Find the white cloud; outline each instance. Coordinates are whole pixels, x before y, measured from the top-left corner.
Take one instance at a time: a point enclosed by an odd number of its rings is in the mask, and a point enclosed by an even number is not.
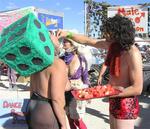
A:
[[[71,8],[70,7],[66,7],[66,8],[63,9],[65,10],[71,10]]]
[[[16,3],[11,2],[10,1],[6,7],[6,9],[15,9],[19,7],[15,4]]]

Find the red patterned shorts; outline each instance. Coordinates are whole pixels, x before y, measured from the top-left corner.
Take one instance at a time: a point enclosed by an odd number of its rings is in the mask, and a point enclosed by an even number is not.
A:
[[[109,108],[110,114],[114,116],[117,119],[136,119],[138,117],[139,111],[139,105],[138,98],[134,96],[134,97],[118,98],[110,98],[109,101],[109,105],[110,103]]]

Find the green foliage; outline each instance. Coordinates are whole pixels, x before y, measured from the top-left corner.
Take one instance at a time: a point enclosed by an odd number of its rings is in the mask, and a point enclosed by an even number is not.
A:
[[[86,32],[88,36],[96,37],[99,38],[97,37],[102,37],[103,33],[102,35],[101,25],[105,22],[105,20],[107,17],[107,8],[111,6],[111,5],[105,2],[97,2],[90,0],[86,0],[83,2],[85,2],[87,6],[86,23],[87,26],[86,27],[87,32]]]

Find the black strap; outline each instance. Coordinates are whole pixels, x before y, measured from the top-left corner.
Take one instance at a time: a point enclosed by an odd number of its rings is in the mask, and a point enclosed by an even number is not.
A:
[[[39,94],[40,93],[33,92],[31,98],[32,100],[36,100],[43,101],[50,102],[50,99],[44,97]]]

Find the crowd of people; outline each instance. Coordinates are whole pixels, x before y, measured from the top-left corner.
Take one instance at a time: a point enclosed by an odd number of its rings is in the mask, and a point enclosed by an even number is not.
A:
[[[55,47],[55,54],[54,63],[50,65],[41,71],[38,72],[31,75],[30,86],[30,91],[31,97],[27,109],[27,113],[26,118],[29,129],[78,129],[87,129],[86,123],[83,120],[85,112],[86,105],[87,101],[81,101],[74,99],[71,93],[71,90],[86,88],[90,86],[88,78],[87,62],[84,56],[79,53],[77,48],[74,44],[74,42],[85,45],[88,45],[97,48],[105,49],[108,51],[99,76],[97,84],[102,84],[102,76],[104,72],[107,67],[109,68],[109,79],[108,83],[115,88],[122,92],[117,95],[111,96],[109,99],[109,121],[111,129],[134,129],[134,124],[135,120],[138,116],[139,112],[139,104],[137,96],[141,94],[143,85],[142,58],[141,54],[139,50],[136,46],[134,41],[135,35],[135,31],[134,27],[132,23],[128,18],[117,15],[107,19],[103,26],[104,35],[105,39],[96,39],[62,30],[57,31],[56,35],[50,33],[50,37]],[[63,43],[63,48],[66,52],[59,58],[60,49],[59,41],[61,39]]]

